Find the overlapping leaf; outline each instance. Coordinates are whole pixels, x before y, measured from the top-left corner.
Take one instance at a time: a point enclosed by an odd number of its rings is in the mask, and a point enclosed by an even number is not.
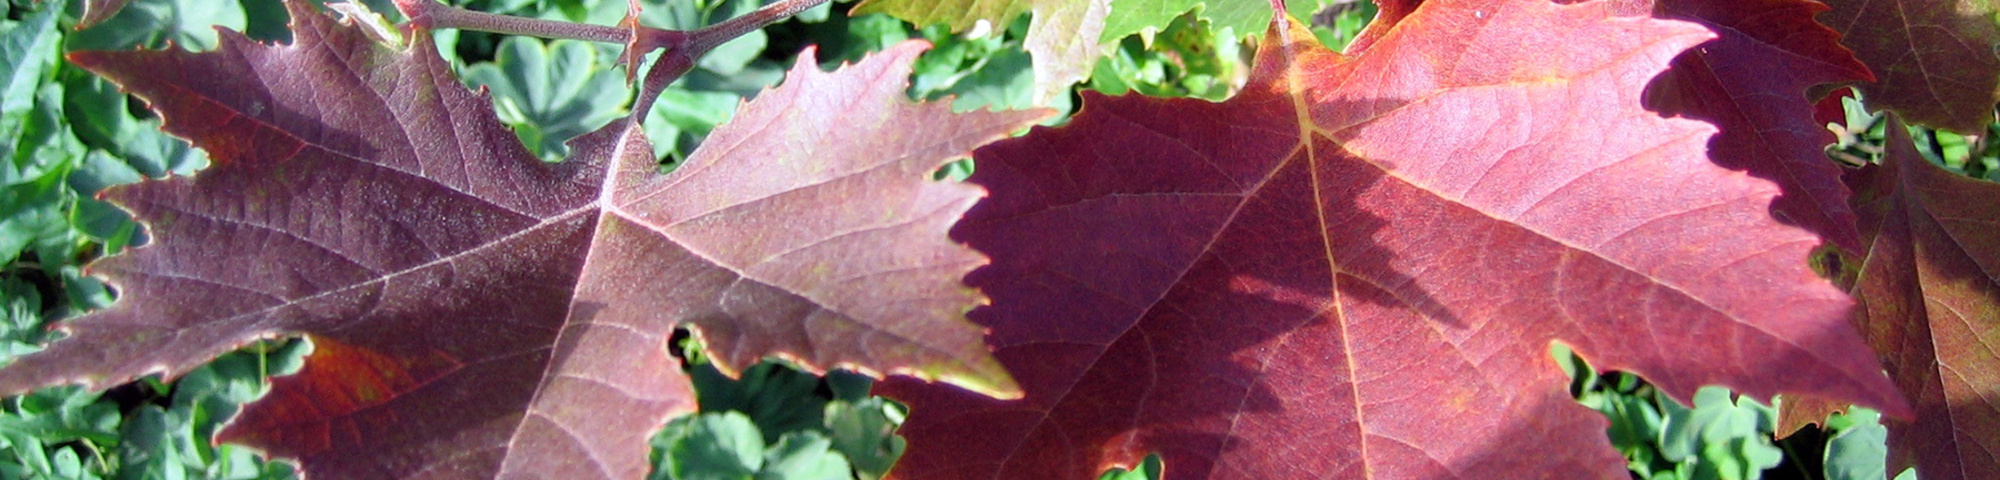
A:
[[[931,171],[952,157],[1040,118],[1045,112],[951,114],[945,104],[913,105],[901,93],[920,44],[906,44],[829,75],[804,54],[784,87],[763,93],[671,175],[661,176],[643,136],[624,119],[574,142],[572,160],[552,165],[535,160],[495,118],[488,98],[465,90],[423,33],[407,48],[393,49],[294,0],[294,45],[268,47],[226,32],[216,52],[107,52],[76,54],[72,61],[112,78],[149,101],[171,131],[211,153],[215,166],[199,174],[111,189],[106,195],[147,225],[155,243],[91,266],[122,292],[116,306],[64,324],[69,337],[0,371],[0,392],[69,382],[105,386],[151,373],[177,374],[256,338],[307,333],[316,346],[301,374],[278,379],[270,396],[250,406],[219,436],[300,461],[307,474],[322,478],[459,477],[640,478],[647,468],[646,437],[669,416],[693,408],[687,382],[664,345],[675,324],[691,324],[721,366],[742,366],[774,354],[816,370],[842,365],[872,372],[906,373],[1004,396],[1015,389],[961,313],[982,299],[957,279],[984,259],[942,234],[981,194],[976,187],[927,181]]]
[[[1993,0],[1820,0],[1833,8],[1819,19],[1843,34],[1843,42],[1873,70],[1877,81],[1860,86],[1872,107],[1899,111],[1914,122],[1967,133],[1980,133],[1994,118],[1994,105],[2000,96],[2000,38],[2000,25],[1995,24],[2000,3]]]
[[[1805,258],[1820,238],[1770,217],[1773,184],[1713,165],[1705,154],[1712,127],[1644,110],[1641,91],[1679,53],[1712,37],[1690,23],[1616,17],[1607,3],[1561,6],[1542,0],[1429,1],[1376,33],[1357,57],[1340,57],[1313,44],[1297,25],[1268,33],[1250,84],[1227,103],[1086,95],[1085,107],[1068,125],[983,147],[973,181],[995,192],[952,232],[995,259],[968,279],[995,299],[972,315],[993,330],[987,339],[1027,393],[1020,402],[983,399],[906,381],[886,381],[881,390],[911,403],[910,452],[892,474],[900,478],[1093,478],[1106,467],[1132,465],[1149,452],[1162,454],[1170,478],[1626,478],[1623,462],[1603,438],[1604,418],[1570,400],[1565,377],[1546,354],[1550,342],[1566,342],[1600,368],[1637,372],[1682,400],[1702,384],[1721,383],[1764,398],[1779,392],[1808,392],[1908,412],[1846,321],[1850,301],[1807,269]]]
[[[2000,184],[1968,178],[1939,168],[1919,157],[1900,121],[1891,123],[1884,162],[1851,176],[1867,245],[1852,291],[1860,303],[1853,322],[1881,356],[1882,363],[1917,410],[1914,422],[1887,419],[1889,448],[1888,473],[1915,466],[1921,479],[1944,480],[2000,478],[2000,381],[2000,235]],[[1786,415],[1798,423],[1823,419],[1829,405],[1817,399],[1805,399],[1795,408],[1788,397]]]

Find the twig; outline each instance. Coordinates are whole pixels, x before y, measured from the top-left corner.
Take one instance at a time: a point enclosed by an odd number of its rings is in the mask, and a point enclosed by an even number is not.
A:
[[[433,0],[395,0],[396,5],[409,19],[412,26],[425,29],[460,29],[549,38],[572,39],[611,43],[626,43],[631,37],[629,30],[616,27],[518,17],[474,11],[440,3]]]

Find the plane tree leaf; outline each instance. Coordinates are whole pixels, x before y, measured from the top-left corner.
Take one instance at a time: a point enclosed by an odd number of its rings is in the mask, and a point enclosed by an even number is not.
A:
[[[1987,124],[1994,120],[1994,105],[2000,96],[2000,36],[2000,25],[1995,24],[2000,3],[1993,0],[1820,0],[1833,8],[1819,19],[1844,35],[1842,41],[1875,73],[1876,81],[1859,85],[1871,107],[1899,111],[1911,121],[1964,133],[1984,133]]]
[[[1163,457],[1167,478],[1627,478],[1624,462],[1604,437],[1605,418],[1571,399],[1565,375],[1547,354],[1552,341],[1569,345],[1599,368],[1636,372],[1684,402],[1703,384],[1720,384],[1760,397],[1797,391],[1881,407],[1898,416],[1909,412],[1847,322],[1851,301],[1808,268],[1806,258],[1822,239],[1770,216],[1775,184],[1714,165],[1705,153],[1713,127],[1644,110],[1642,91],[1678,54],[1714,36],[1693,23],[1617,16],[1607,3],[1560,6],[1544,0],[1449,0],[1423,3],[1352,58],[1325,51],[1295,22],[1275,24],[1264,40],[1249,85],[1226,103],[1086,94],[1083,109],[1068,124],[980,148],[972,181],[993,191],[952,232],[994,259],[967,279],[994,299],[971,316],[992,329],[986,340],[1024,389],[1023,400],[999,401],[892,378],[877,389],[909,403],[908,452],[891,476],[906,479],[973,478],[1088,479],[1111,467],[1132,467],[1151,451]]]
[[[1933,165],[1918,154],[1900,120],[1891,116],[1884,160],[1850,176],[1867,246],[1852,277],[1854,297],[1860,302],[1852,319],[1898,386],[1915,406],[1915,420],[1882,419],[1888,430],[1888,473],[1915,466],[1921,479],[1940,480],[2000,478],[2000,391],[1993,388],[2000,380],[2000,266],[2000,200],[2000,185],[1955,174]],[[1796,402],[1787,397],[1783,433],[1806,423],[1817,423],[1846,403],[1806,397]]]
[[[670,416],[693,409],[693,396],[666,343],[676,325],[689,325],[719,366],[730,370],[773,354],[815,371],[836,367],[914,375],[1005,397],[1018,391],[962,313],[984,299],[958,279],[985,259],[943,234],[982,194],[978,187],[928,180],[943,162],[1046,116],[1044,111],[954,114],[943,103],[915,104],[903,95],[911,63],[925,45],[905,43],[829,75],[803,54],[783,86],[762,93],[670,175],[662,175],[640,130],[624,119],[572,142],[573,157],[556,165],[537,160],[496,120],[488,97],[465,89],[423,32],[406,48],[377,44],[362,30],[292,1],[293,45],[263,45],[226,31],[214,52],[142,51],[76,53],[71,59],[147,100],[169,130],[208,152],[215,166],[196,174],[109,189],[103,194],[145,225],[154,242],[90,266],[122,293],[114,306],[62,324],[66,337],[0,371],[0,390],[12,395],[45,385],[78,383],[101,388],[157,372],[170,378],[255,339],[306,334],[316,346],[299,374],[275,379],[271,394],[243,411],[218,437],[298,461],[313,478],[477,477],[642,478],[647,468],[647,438]]]

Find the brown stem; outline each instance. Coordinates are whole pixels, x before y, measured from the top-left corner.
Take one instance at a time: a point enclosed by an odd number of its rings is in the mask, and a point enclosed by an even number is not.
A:
[[[409,18],[412,25],[426,29],[460,29],[549,38],[572,39],[611,43],[624,43],[631,37],[629,30],[616,27],[518,17],[474,11],[439,3],[434,0],[395,0],[397,7]]]
[[[639,26],[633,18],[628,26],[607,26],[509,16],[469,10],[431,0],[394,0],[397,6],[415,26],[428,29],[461,29],[549,38],[573,39],[611,43],[628,43],[634,39],[633,31],[637,30],[642,41],[636,45],[654,48],[669,46],[705,51],[730,40],[824,3],[828,0],[781,0],[739,17],[696,30],[684,32]]]
[[[660,92],[682,75],[693,68],[695,61],[712,49],[728,41],[824,3],[828,0],[780,0],[742,16],[692,31],[677,31],[635,26],[636,35],[632,43],[628,44],[628,54],[635,65],[638,57],[656,48],[667,49],[647,74],[632,111],[632,121],[636,124],[644,119]]]
[[[691,46],[705,51],[733,39],[827,2],[827,0],[781,0],[762,7],[748,14],[696,30],[692,34],[694,38]]]

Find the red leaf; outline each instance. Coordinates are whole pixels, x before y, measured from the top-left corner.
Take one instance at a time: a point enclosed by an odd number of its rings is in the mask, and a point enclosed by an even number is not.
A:
[[[294,459],[314,478],[523,475],[544,478],[642,478],[648,467],[646,438],[668,418],[693,408],[688,383],[666,350],[674,325],[688,322],[725,369],[777,354],[814,370],[839,366],[947,381],[999,396],[1016,390],[961,313],[983,299],[958,281],[984,259],[943,233],[982,193],[975,187],[928,180],[941,163],[1047,115],[1043,112],[951,114],[946,104],[913,104],[902,93],[920,43],[904,44],[833,74],[820,72],[808,51],[781,87],[758,95],[671,175],[662,176],[642,135],[625,120],[575,141],[576,158],[554,166],[537,161],[494,117],[490,99],[465,90],[422,32],[407,49],[392,51],[300,2],[291,2],[295,46],[266,46],[226,32],[215,52],[96,52],[75,54],[72,61],[110,77],[153,104],[170,131],[209,151],[215,166],[197,175],[116,188],[106,195],[145,223],[155,243],[92,265],[123,294],[115,306],[63,324],[70,336],[0,372],[0,391],[11,393],[62,382],[106,386],[158,371],[170,377],[256,338],[308,333],[319,345],[300,374],[277,380],[271,396],[249,406],[222,435]]]
[[[1666,71],[1647,86],[1646,107],[1657,112],[1710,122],[1722,130],[1710,143],[1710,156],[1717,164],[1775,182],[1784,191],[1771,208],[1780,219],[1819,234],[1831,242],[1848,250],[1860,248],[1852,211],[1846,203],[1851,194],[1840,180],[1840,168],[1826,158],[1822,148],[1836,139],[1813,116],[1813,105],[1806,93],[1815,87],[1874,79],[1866,68],[1839,41],[1839,34],[1815,22],[1812,16],[1828,8],[1808,0],[1607,0],[1613,10],[1625,16],[1645,16],[1694,22],[1717,33],[1717,38],[1680,54]],[[1409,10],[1417,0],[1402,0],[1394,9]],[[1574,0],[1558,0],[1562,3],[1581,3]]]
[[[1683,116],[1715,124],[1722,131],[1710,143],[1710,159],[1725,168],[1739,169],[1777,184],[1784,191],[1771,208],[1781,220],[1817,233],[1834,244],[1851,251],[1860,247],[1854,216],[1846,201],[1851,195],[1840,179],[1840,168],[1825,156],[1823,148],[1836,140],[1813,116],[1813,104],[1805,92],[1816,86],[1873,79],[1866,68],[1838,43],[1838,34],[1812,20],[1814,14],[1827,10],[1823,5],[1803,0],[1639,0],[1639,13],[1652,12],[1657,17],[1695,22],[1718,33],[1718,38],[1681,54],[1648,88],[1647,107],[1665,114]]]
[[[1943,170],[1919,156],[1900,120],[1891,120],[1884,161],[1853,176],[1867,249],[1853,292],[1860,304],[1853,319],[1858,328],[1881,356],[1882,364],[1915,406],[1915,422],[1884,419],[1889,431],[1889,473],[1915,465],[1921,478],[1928,480],[2000,479],[2000,389],[2000,311],[2000,235],[2000,184],[1969,178]],[[1825,418],[1823,406],[1819,411],[1785,412],[1793,417]]]
[[[2000,43],[2000,27],[1995,24],[1996,3],[1989,0],[1820,0],[1833,8],[1820,19],[1844,35],[1843,41],[1874,73],[1878,81],[1859,86],[1871,108],[1897,110],[1914,122],[1966,133],[1981,133],[1994,119],[1995,98],[2000,98],[2000,55],[1995,52]]]
[[[973,317],[993,329],[988,340],[1027,394],[1022,401],[995,401],[892,378],[880,389],[910,403],[909,450],[894,477],[1084,479],[1159,451],[1171,478],[1626,478],[1623,461],[1604,438],[1605,418],[1573,401],[1547,350],[1552,341],[1570,344],[1601,368],[1638,372],[1682,400],[1703,384],[1721,383],[1764,398],[1779,392],[1809,392],[1907,411],[1844,318],[1851,304],[1804,263],[1818,237],[1778,222],[1767,213],[1776,186],[1711,164],[1703,153],[1712,127],[1643,110],[1640,92],[1678,53],[1711,37],[1693,24],[1613,16],[1605,3],[1560,7],[1544,0],[1424,2],[1352,59],[1319,49],[1296,24],[1267,34],[1250,86],[1225,103],[1086,95],[1085,108],[1067,125],[981,148],[973,181],[994,191],[952,232],[995,259],[968,279],[995,299]]]

